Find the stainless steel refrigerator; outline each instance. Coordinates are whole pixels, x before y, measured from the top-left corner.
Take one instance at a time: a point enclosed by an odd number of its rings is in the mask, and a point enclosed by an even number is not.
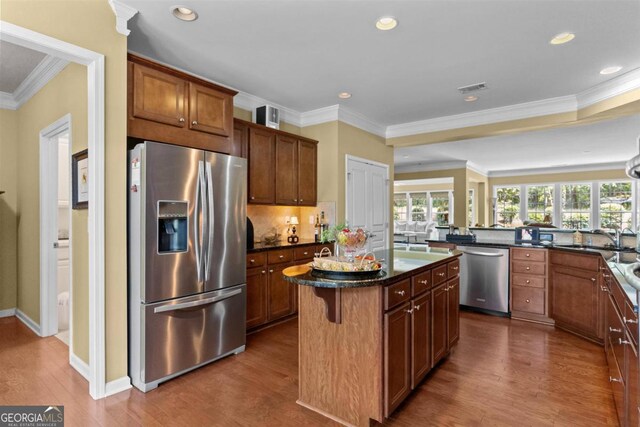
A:
[[[244,351],[246,339],[245,313],[246,309],[246,236],[247,162],[242,158],[153,142],[143,142],[129,152],[128,233],[129,267],[129,372],[134,386],[145,392],[156,387],[162,382],[219,358]]]

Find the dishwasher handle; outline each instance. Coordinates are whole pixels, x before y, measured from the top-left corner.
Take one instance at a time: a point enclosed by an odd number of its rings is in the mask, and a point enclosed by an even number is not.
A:
[[[240,288],[231,292],[226,293],[216,296],[204,299],[187,302],[183,303],[173,304],[166,305],[154,308],[154,313],[159,313],[178,310],[206,305],[224,300],[241,293],[242,291]]]
[[[476,252],[462,251],[464,254],[480,256],[489,257],[502,257],[505,255],[502,253],[494,253]]]

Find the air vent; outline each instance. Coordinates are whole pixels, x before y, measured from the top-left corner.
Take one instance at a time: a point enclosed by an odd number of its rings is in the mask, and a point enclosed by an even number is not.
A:
[[[461,87],[457,88],[459,92],[464,95],[473,92],[486,89],[487,88],[486,83],[487,82],[481,82],[483,83],[479,83]]]

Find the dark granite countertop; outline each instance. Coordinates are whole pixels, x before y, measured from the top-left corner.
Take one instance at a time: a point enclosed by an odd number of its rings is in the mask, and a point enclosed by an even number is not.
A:
[[[421,252],[408,251],[404,249],[390,249],[373,251],[376,259],[382,260],[383,266],[379,277],[372,279],[340,280],[323,278],[316,275],[308,265],[297,266],[286,268],[283,272],[287,281],[300,285],[328,288],[352,288],[385,285],[410,277],[415,274],[441,264],[448,262],[462,254],[460,251],[435,248],[430,248],[429,251]]]
[[[300,239],[298,243],[288,243],[285,238],[283,240],[271,245],[260,243],[255,243],[253,249],[248,249],[246,253],[252,253],[265,251],[277,249],[282,249],[313,245],[322,244],[313,240]]]

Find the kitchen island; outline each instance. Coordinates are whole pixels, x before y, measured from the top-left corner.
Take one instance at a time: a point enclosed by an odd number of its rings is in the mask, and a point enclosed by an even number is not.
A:
[[[362,280],[338,280],[319,277],[307,266],[288,267],[283,273],[288,281],[298,284],[299,306],[299,404],[345,425],[368,426],[371,419],[382,423],[438,363],[449,354],[459,337],[459,251],[433,249],[424,253],[415,253],[402,250],[375,251],[376,259],[384,259],[383,271],[378,278]]]

